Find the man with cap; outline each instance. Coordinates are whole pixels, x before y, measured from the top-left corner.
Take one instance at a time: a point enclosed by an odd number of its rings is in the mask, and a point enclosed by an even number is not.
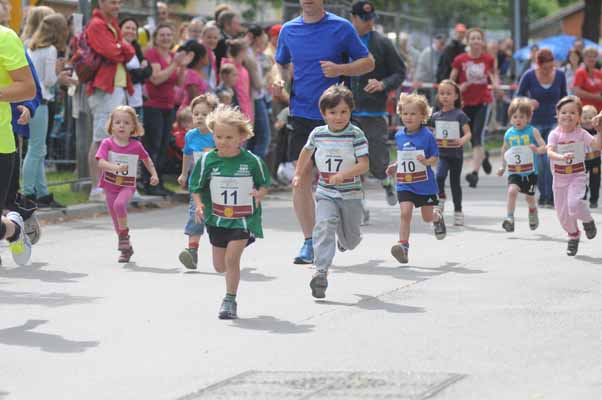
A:
[[[438,82],[449,78],[451,73],[453,60],[459,55],[465,52],[466,45],[465,45],[464,41],[467,29],[465,25],[459,22],[455,27],[455,35],[447,46],[444,48],[438,64],[436,77]]]
[[[274,84],[275,95],[282,91],[285,82],[293,82],[291,93],[290,111],[292,131],[289,142],[288,151],[289,160],[296,161],[312,130],[317,127],[324,125],[318,104],[320,97],[325,90],[345,77],[362,75],[374,69],[374,60],[349,21],[324,10],[324,0],[299,0],[302,10],[302,14],[284,24],[280,32],[275,59],[278,65],[280,77]],[[299,255],[294,259],[297,264],[313,264],[313,248],[312,233],[315,223],[315,204],[312,192],[312,171],[314,166],[310,163],[301,174],[299,187],[293,188],[293,205],[305,239]]]
[[[392,42],[386,37],[374,30],[376,16],[373,4],[367,1],[358,1],[353,4],[351,11],[351,21],[363,43],[365,44],[375,60],[375,69],[369,73],[351,78],[351,88],[356,104],[356,108],[353,113],[353,120],[362,128],[369,142],[369,161],[371,174],[382,182],[386,194],[387,202],[391,205],[397,205],[396,190],[386,175],[386,169],[389,164],[389,149],[387,145],[388,131],[386,105],[387,93],[398,88],[405,78],[405,66],[403,61]],[[364,207],[364,223],[368,218],[368,212]]]

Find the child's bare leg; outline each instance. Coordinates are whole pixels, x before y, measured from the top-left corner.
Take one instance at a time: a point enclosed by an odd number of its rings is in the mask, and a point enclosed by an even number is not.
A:
[[[509,186],[508,184],[507,195],[507,216],[513,216],[515,211],[517,198],[518,196],[519,191],[519,187],[518,186],[514,184],[510,184]]]
[[[200,235],[189,235],[188,244],[189,242],[189,247],[197,247],[201,237]],[[192,244],[196,244],[196,246],[191,246]]]
[[[434,210],[434,206],[422,206],[421,209],[421,213],[422,217],[425,222],[430,223],[436,221],[438,221],[440,217],[440,214]]]
[[[526,200],[528,204],[530,210],[533,209],[537,208],[535,196],[533,195],[526,195]]]
[[[406,242],[409,240],[410,232],[410,228],[413,210],[414,206],[412,202],[401,202],[400,205],[400,234],[399,239],[400,237],[400,242]]]
[[[235,295],[237,292],[240,279],[240,259],[243,251],[247,243],[247,238],[242,240],[236,240],[229,242],[225,254],[226,278],[226,290],[227,294]]]
[[[213,246],[212,249],[212,254],[214,269],[219,273],[224,273],[226,270],[226,260],[225,262],[226,254],[226,249],[224,248],[217,247]]]

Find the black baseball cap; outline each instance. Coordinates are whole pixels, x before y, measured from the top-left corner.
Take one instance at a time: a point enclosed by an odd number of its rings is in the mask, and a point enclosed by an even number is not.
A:
[[[367,21],[376,18],[375,8],[374,8],[373,4],[367,1],[358,1],[353,4],[351,11],[351,14],[360,17],[362,20]]]

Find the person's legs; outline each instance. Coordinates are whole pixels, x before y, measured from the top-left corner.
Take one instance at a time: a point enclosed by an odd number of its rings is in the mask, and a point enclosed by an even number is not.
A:
[[[116,233],[119,233],[119,230],[118,217],[116,212],[114,206],[115,201],[119,192],[118,191],[106,190],[105,193],[105,199],[107,206],[107,208],[112,219],[114,227]]]
[[[166,172],[168,161],[167,150],[169,146],[173,122],[174,122],[175,112],[174,110],[161,110],[162,116],[162,129],[160,139],[160,144],[159,151],[157,157],[157,163],[156,167],[160,178],[160,185],[162,188],[164,183],[162,175]],[[144,168],[145,172],[147,170]],[[150,174],[149,177],[150,180]]]
[[[440,157],[438,161],[436,175],[436,179],[438,187],[439,193],[439,198],[443,200],[446,199],[445,190],[445,181],[447,178],[448,172],[450,168],[449,157]]]
[[[225,259],[226,253],[226,248],[216,247],[217,246],[212,246],[212,257],[214,268],[218,273],[222,273],[226,272],[226,263]]]
[[[233,240],[228,243],[225,254],[226,276],[226,290],[227,294],[236,295],[240,280],[240,261],[242,253],[247,244],[248,240],[244,239],[245,240]]]
[[[583,199],[585,191],[585,183],[583,178],[573,179],[570,183],[568,187],[567,200],[568,198],[568,213],[571,218],[585,222],[589,222],[593,219],[590,211],[586,203]]]
[[[483,147],[483,139],[487,114],[488,106],[487,104],[480,104],[482,105],[468,106],[463,109],[470,119],[470,126],[472,135],[471,138],[471,142],[473,150],[473,156],[472,163],[473,171],[466,176],[467,181],[470,183],[470,187],[476,187],[478,180],[478,174],[485,156],[485,153]]]
[[[120,233],[126,232],[128,231],[127,212],[127,208],[132,197],[134,193],[134,188],[122,188],[117,194],[116,198],[113,205],[117,219],[118,228]]]
[[[577,219],[569,214],[569,201],[568,197],[569,191],[569,185],[560,187],[557,186],[553,188],[554,197],[557,216],[562,227],[569,236],[571,238],[579,236],[579,230],[577,224]]]
[[[46,183],[44,160],[47,152],[46,141],[46,135],[48,127],[48,109],[47,105],[40,105],[30,123],[30,135],[27,152],[23,164],[23,192],[26,196],[39,198],[48,195],[48,189]]]
[[[142,138],[143,144],[154,164],[160,177],[163,170],[159,170],[158,159],[161,152],[162,136],[162,132],[164,124],[162,110],[151,107],[144,107],[143,118],[143,122],[145,133]],[[142,179],[145,187],[149,187],[150,175],[144,167],[142,170]]]
[[[601,179],[600,171],[601,165],[601,159],[599,157],[589,161],[591,161],[591,168],[589,172],[589,180],[590,202],[591,205],[597,205],[599,198]]]
[[[516,205],[516,201],[518,196],[519,190],[520,190],[518,186],[514,184],[509,184],[507,190],[507,217],[509,218],[513,218],[514,216]]]
[[[339,211],[335,200],[321,196],[317,196],[316,201],[316,223],[313,232],[314,263],[318,272],[327,273],[330,266],[335,255],[336,247],[336,240],[335,235],[340,219]]]
[[[463,159],[461,158],[450,159],[449,165],[450,173],[450,184],[454,206],[454,212],[462,212],[462,197],[461,180],[461,176],[463,164]]]
[[[2,210],[6,207],[6,203],[9,191],[9,185],[12,179],[13,172],[16,153],[4,154],[6,153],[0,153],[0,217],[2,214]],[[14,235],[15,227],[11,221],[4,217],[2,217],[2,222],[0,225],[0,240],[12,237]]]
[[[360,228],[362,217],[361,213],[362,209],[362,205],[361,200],[351,199],[353,200],[347,200],[337,199],[337,201],[340,217],[337,229],[337,238],[342,247],[347,250],[352,250],[358,246],[362,239]]]
[[[410,229],[414,204],[408,201],[400,202],[400,221],[399,242],[408,244],[409,240],[410,234]]]
[[[254,127],[255,137],[254,146],[250,150],[256,155],[262,158],[266,158],[271,137],[270,123],[265,100],[266,99],[263,98],[254,100],[255,108],[255,114]]]
[[[381,181],[387,179],[386,170],[389,164],[390,157],[389,150],[387,143],[387,135],[388,135],[386,118],[382,117],[354,117],[360,125],[367,139],[370,151],[369,154],[369,162],[370,172],[373,176]]]

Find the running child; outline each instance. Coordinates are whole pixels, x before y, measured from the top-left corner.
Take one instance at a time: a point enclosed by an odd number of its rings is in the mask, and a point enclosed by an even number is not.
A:
[[[584,200],[587,200],[587,191],[590,197],[589,204],[590,208],[597,208],[599,196],[601,180],[600,170],[601,168],[601,155],[600,151],[595,151],[588,148],[585,157],[585,162],[586,172],[589,176],[589,182]],[[595,107],[591,105],[585,105],[583,108],[581,126],[593,136],[597,135],[596,131],[593,127],[593,118],[597,115],[597,111]]]
[[[313,298],[324,298],[328,284],[327,275],[337,248],[342,252],[354,249],[361,241],[360,225],[362,221],[362,198],[361,175],[369,171],[368,142],[362,130],[350,123],[351,113],[354,108],[353,93],[343,85],[333,85],[326,90],[319,99],[320,111],[327,125],[317,127],[310,134],[307,142],[301,151],[296,166],[296,170],[293,182],[293,187],[299,187],[302,171],[308,166],[315,151],[315,162],[319,172],[319,179],[316,191],[316,222],[312,233],[314,256],[316,271],[310,282]]]
[[[399,240],[391,249],[391,253],[400,263],[404,264],[408,262],[410,226],[414,208],[421,208],[422,219],[428,223],[432,222],[436,238],[441,241],[446,235],[446,228],[443,216],[439,209],[434,207],[438,205],[438,188],[432,168],[438,161],[439,152],[435,138],[429,129],[424,126],[431,112],[427,99],[423,95],[402,93],[399,99],[397,110],[404,126],[395,136],[397,148],[397,162],[390,165],[386,170],[389,175],[395,174],[397,181],[397,194],[400,205],[401,217]]]
[[[597,232],[596,225],[586,204],[583,200],[586,188],[585,161],[585,154],[587,145],[594,151],[600,150],[602,144],[598,133],[595,138],[579,126],[582,114],[582,104],[579,98],[575,96],[566,96],[559,101],[556,107],[558,123],[558,127],[552,130],[548,138],[548,156],[552,162],[553,182],[553,191],[557,215],[561,225],[568,235],[567,255],[572,256],[577,255],[580,238],[580,232],[578,226],[578,220],[583,221],[583,228],[588,239],[594,238]],[[593,124],[600,133],[602,118],[599,116],[594,119]]]
[[[105,192],[107,207],[112,218],[115,229],[118,235],[118,249],[120,253],[118,261],[122,263],[128,263],[134,252],[131,244],[127,219],[127,206],[135,192],[138,160],[141,160],[151,175],[150,184],[156,186],[159,182],[156,170],[152,161],[140,141],[133,139],[143,135],[144,131],[132,107],[123,105],[118,107],[110,114],[107,126],[107,131],[110,136],[102,141],[95,156],[98,161],[98,166],[101,171],[99,185]]]
[[[240,258],[245,247],[257,238],[263,238],[261,203],[267,193],[270,182],[270,175],[266,165],[259,157],[241,147],[243,142],[253,136],[252,126],[248,118],[237,109],[220,104],[206,119],[207,126],[214,136],[216,149],[202,154],[193,171],[189,186],[195,203],[197,222],[204,221],[213,250],[213,262],[215,270],[220,273],[225,272],[226,284],[226,295],[221,305],[218,315],[220,319],[237,319],[237,307],[236,298],[240,277]]]
[[[445,183],[449,171],[452,195],[454,206],[454,226],[464,226],[464,215],[462,209],[461,175],[463,163],[463,145],[470,140],[471,134],[468,116],[462,110],[461,92],[459,87],[453,80],[444,80],[438,86],[437,99],[440,109],[432,115],[431,120],[435,130],[435,135],[439,149],[439,159],[436,177],[439,196],[439,208],[443,214],[446,197],[445,190]]]
[[[192,112],[193,128],[186,133],[183,151],[182,170],[180,175],[177,180],[182,188],[186,188],[189,184],[189,177],[190,165],[194,166],[203,153],[213,150],[216,146],[213,137],[206,124],[206,119],[210,112],[214,111],[218,105],[218,100],[215,95],[208,93],[199,96],[193,99],[190,105]],[[188,236],[188,246],[180,252],[179,257],[180,262],[188,269],[196,269],[198,260],[198,251],[200,238],[204,231],[204,227],[203,222],[197,222],[195,217],[196,213],[195,204],[191,193],[189,204],[189,217],[184,229],[184,233]]]
[[[511,102],[508,110],[511,126],[504,135],[504,141],[501,151],[503,155],[502,165],[497,172],[497,176],[502,176],[507,168],[508,172],[507,207],[507,214],[501,226],[508,232],[514,232],[515,226],[514,212],[515,212],[517,198],[519,193],[524,193],[529,209],[528,219],[531,231],[537,229],[539,222],[535,191],[538,175],[538,162],[533,153],[542,154],[546,152],[546,144],[537,128],[533,127],[530,123],[533,112],[533,106],[530,99],[523,97],[516,97]]]

